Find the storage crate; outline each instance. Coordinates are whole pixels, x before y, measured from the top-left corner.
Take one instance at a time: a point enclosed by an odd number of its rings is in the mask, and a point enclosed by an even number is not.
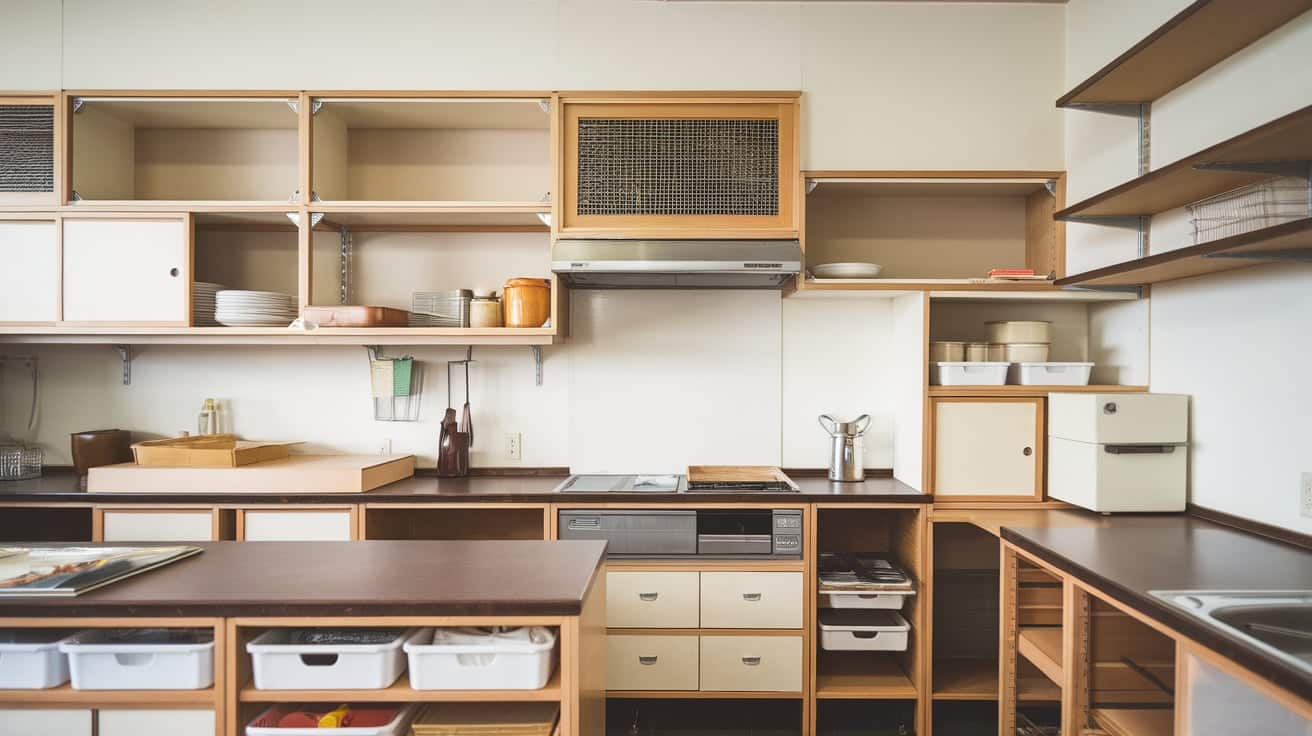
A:
[[[0,631],[0,689],[45,689],[59,686],[70,679],[67,656],[59,651],[59,644],[70,637],[69,632],[40,629],[18,629]]]
[[[935,362],[931,376],[933,385],[949,386],[970,385],[1004,385],[1006,382],[1009,362],[957,362]]]
[[[500,689],[540,689],[546,686],[554,669],[556,656],[556,635],[553,630],[539,627],[505,630],[458,628],[425,630],[418,640],[405,643],[405,650],[408,656],[411,686],[418,690],[468,689],[473,690]]]
[[[1094,363],[1088,362],[1020,362],[1012,368],[1017,385],[1088,385]]]
[[[1253,231],[1308,217],[1311,198],[1309,180],[1293,177],[1283,177],[1269,180],[1230,191],[1189,205],[1190,221],[1193,228],[1193,243],[1198,244]]]
[[[421,635],[422,629],[322,630],[272,629],[263,633],[246,645],[246,651],[251,654],[255,688],[265,690],[347,689],[353,690],[382,689],[391,686],[405,670],[406,660],[401,646]]]
[[[209,688],[214,682],[214,651],[213,632],[208,630],[172,629],[143,629],[137,630],[97,629],[82,631],[59,645],[60,651],[68,655],[72,688],[82,690],[188,690]]]
[[[915,595],[915,590],[893,590],[887,591],[865,590],[820,590],[820,594],[826,597],[829,608],[836,609],[893,610],[900,610],[903,606],[907,597]]]
[[[821,648],[827,651],[905,651],[908,645],[909,624],[897,613],[890,611],[876,611],[831,610],[819,612],[819,627],[821,631]]]
[[[325,713],[334,709],[335,705],[329,703],[300,704],[278,704],[267,709],[248,724],[245,730],[246,736],[319,736],[326,731],[318,727],[278,727],[277,723],[288,713],[299,711],[314,713]],[[361,706],[379,709],[397,707],[396,715],[386,724],[378,726],[352,726],[331,728],[328,732],[336,736],[402,736],[407,733],[410,725],[419,707],[416,703],[402,706]]]

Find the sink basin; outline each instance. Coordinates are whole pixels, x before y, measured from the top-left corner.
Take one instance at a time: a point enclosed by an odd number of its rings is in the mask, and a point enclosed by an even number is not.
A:
[[[1312,591],[1151,591],[1152,595],[1166,601],[1210,626],[1233,635],[1312,674]]]

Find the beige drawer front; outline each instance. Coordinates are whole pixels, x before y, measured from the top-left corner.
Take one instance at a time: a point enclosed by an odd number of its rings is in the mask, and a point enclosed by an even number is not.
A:
[[[607,576],[607,626],[617,628],[697,628],[699,621],[699,576],[697,572],[609,572]]]
[[[211,736],[216,730],[214,712],[206,710],[100,710],[98,736],[141,736],[145,734],[157,734],[171,736]]]
[[[803,645],[801,636],[703,636],[700,643],[700,661],[701,691],[743,691],[798,692],[802,690]]]
[[[803,575],[799,572],[702,572],[700,582],[701,628],[801,628],[803,612]]]
[[[211,541],[213,537],[213,516],[210,510],[183,511],[185,510],[152,512],[108,511],[103,512],[103,540],[107,542],[135,542],[156,541],[160,542]]]
[[[643,636],[611,635],[607,638],[607,690],[652,690],[656,691],[697,690],[699,682],[698,636]]]
[[[352,537],[350,511],[244,511],[243,539],[247,541],[350,541]]]
[[[52,710],[0,709],[0,734],[7,736],[92,736],[92,710]]]

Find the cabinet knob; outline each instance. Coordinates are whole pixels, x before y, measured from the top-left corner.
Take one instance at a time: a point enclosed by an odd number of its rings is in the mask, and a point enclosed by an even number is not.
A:
[[[638,658],[639,664],[648,666],[656,664],[659,658],[655,655],[648,656],[640,655]]]
[[[639,593],[638,596],[640,600],[648,602],[655,601],[658,599],[658,592],[648,592],[646,593]]]
[[[169,270],[169,275],[172,277],[176,277],[180,275],[180,270],[175,267]]]
[[[1028,457],[1032,455],[1033,451],[1032,447],[1027,446],[1023,450],[1023,455]]]

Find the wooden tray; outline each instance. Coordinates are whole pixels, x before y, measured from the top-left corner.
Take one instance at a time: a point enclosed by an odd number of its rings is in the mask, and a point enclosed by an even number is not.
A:
[[[287,458],[290,454],[290,446],[300,442],[266,442],[239,440],[233,434],[219,434],[183,437],[146,441],[133,444],[132,449],[136,465],[143,467],[179,467],[228,468]]]
[[[140,467],[131,463],[91,468],[86,486],[89,492],[157,493],[183,494],[188,493],[279,493],[356,493],[368,491],[414,475],[415,459],[413,455],[293,455],[286,458],[237,467],[209,468]]]

